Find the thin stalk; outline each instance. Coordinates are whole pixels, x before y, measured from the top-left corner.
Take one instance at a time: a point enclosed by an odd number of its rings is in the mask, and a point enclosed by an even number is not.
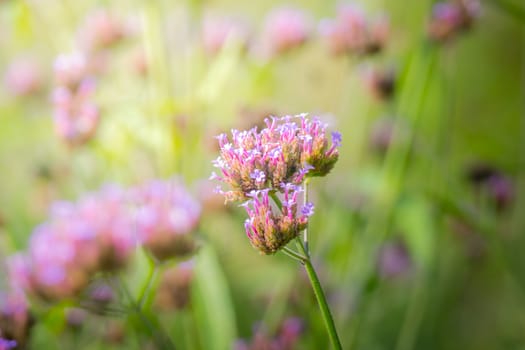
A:
[[[141,310],[143,307],[150,290],[151,286],[153,282],[156,278],[158,274],[158,267],[157,265],[154,261],[150,261],[149,269],[147,279],[145,284],[141,291],[141,292],[138,298],[138,306]]]
[[[307,259],[306,257],[298,253],[287,247],[284,247],[283,249],[283,253],[284,253],[290,257],[295,259],[302,263]]]
[[[320,309],[326,327],[329,334],[329,336],[333,349],[341,350],[342,348],[335,326],[333,318],[331,313],[324,293],[318,277],[310,259],[309,258],[304,261],[304,265],[309,278]]]
[[[309,255],[309,251],[308,234],[308,227],[306,227],[303,232],[303,236],[304,248],[305,251],[307,256]],[[309,180],[307,177],[304,182],[304,201],[303,205],[306,205],[308,202],[308,186]]]

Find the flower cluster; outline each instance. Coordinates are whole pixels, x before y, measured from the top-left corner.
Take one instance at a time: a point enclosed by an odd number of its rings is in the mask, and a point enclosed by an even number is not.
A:
[[[441,42],[448,40],[457,34],[469,28],[472,22],[479,14],[480,6],[478,0],[459,0],[455,2],[441,2],[437,3],[433,6],[431,18],[428,27],[428,35],[432,40]]]
[[[164,260],[174,256],[183,257],[195,251],[195,243],[192,233],[198,225],[201,211],[200,205],[187,191],[180,183],[160,181],[156,180],[148,183],[136,189],[133,194],[134,201],[138,204],[136,218],[137,230],[140,240],[145,248],[149,250],[153,256],[159,260]]]
[[[77,146],[83,144],[93,137],[99,122],[99,109],[97,105],[94,101],[94,97],[96,85],[95,80],[92,74],[89,60],[86,55],[79,53],[71,53],[58,56],[54,66],[56,86],[53,92],[54,116],[54,123],[56,132],[69,146]]]
[[[228,37],[236,37],[245,48],[254,55],[265,58],[272,58],[290,51],[303,45],[313,37],[315,25],[312,16],[302,9],[290,6],[280,6],[272,10],[266,15],[260,33],[252,36],[247,26],[238,21],[234,21],[227,18],[222,19],[205,17],[202,26],[202,41],[204,50],[209,54],[215,54],[221,50]],[[336,18],[322,20],[319,25],[321,37],[325,40],[331,52],[335,55],[350,53],[357,54],[371,54],[380,51],[385,45],[388,38],[390,26],[386,16],[382,16],[369,20],[362,9],[352,4],[345,4],[338,7]],[[256,40],[248,40],[251,36]]]
[[[321,22],[320,27],[321,34],[325,39],[332,54],[337,55],[350,53],[360,55],[376,53],[383,48],[387,40],[389,32],[389,23],[386,17],[381,16],[369,21],[361,7],[351,4],[340,5],[335,19],[328,19]]]
[[[224,192],[220,187],[216,190],[225,196],[226,201],[243,201],[249,217],[245,223],[246,232],[253,246],[266,254],[271,254],[276,252],[299,234],[307,225],[309,216],[313,214],[313,204],[304,202],[299,210],[301,185],[307,177],[324,176],[332,169],[339,156],[337,147],[341,144],[341,134],[333,132],[330,146],[326,133],[326,126],[318,119],[309,120],[304,114],[298,116],[266,119],[266,127],[259,131],[255,128],[247,131],[232,130],[231,140],[226,134],[219,135],[220,155],[213,163],[220,171],[221,175],[212,172],[211,179],[216,179],[229,185],[230,190]]]
[[[200,211],[199,205],[194,201],[179,183],[157,181],[127,190],[114,186],[106,186],[99,191],[88,195],[77,202],[58,202],[52,207],[49,219],[34,230],[27,252],[12,256],[9,262],[10,278],[15,284],[27,292],[47,300],[57,300],[74,297],[86,288],[98,272],[113,272],[124,267],[138,245],[142,245],[155,257],[162,260],[182,254],[187,254],[194,245],[193,238],[190,234],[198,222]]]

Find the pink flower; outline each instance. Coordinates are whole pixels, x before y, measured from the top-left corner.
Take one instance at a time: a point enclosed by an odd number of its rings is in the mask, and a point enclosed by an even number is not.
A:
[[[270,12],[267,17],[264,25],[263,34],[264,39],[269,47],[269,51],[273,55],[284,53],[303,44],[310,37],[310,24],[306,14],[302,10],[291,7],[281,7]]]
[[[9,65],[5,74],[5,84],[9,92],[16,96],[27,96],[38,92],[42,87],[42,74],[37,64],[31,60],[25,59],[21,59],[13,62]]]
[[[371,54],[380,51],[384,46],[388,38],[389,32],[389,23],[387,18],[383,16],[378,17],[372,20],[368,19],[362,9],[355,5],[340,5],[335,19],[323,20],[320,25],[320,33],[325,39],[331,53],[335,55],[350,53],[361,55],[366,54]]]
[[[135,218],[139,237],[143,245],[159,260],[163,260],[173,257],[183,257],[195,251],[195,240],[192,234],[199,223],[201,210],[200,205],[188,192],[178,180],[164,181],[152,181],[133,190],[133,200],[136,206],[136,214]]]

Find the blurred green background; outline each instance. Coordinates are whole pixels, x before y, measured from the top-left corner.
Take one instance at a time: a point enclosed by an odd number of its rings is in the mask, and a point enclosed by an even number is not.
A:
[[[271,334],[286,317],[300,317],[306,326],[296,349],[325,349],[329,343],[315,300],[300,265],[283,255],[263,256],[251,247],[243,229],[244,212],[235,205],[224,209],[206,182],[218,153],[214,135],[235,128],[249,128],[263,116],[305,113],[319,116],[344,136],[338,163],[328,177],[314,180],[310,186],[317,211],[310,221],[311,249],[345,349],[525,349],[525,230],[525,2],[506,0],[485,0],[471,27],[446,42],[432,42],[426,33],[434,2],[419,0],[361,1],[367,17],[383,13],[390,18],[390,35],[383,51],[372,56],[330,55],[316,30],[319,20],[336,16],[336,1],[302,1],[288,2],[310,14],[313,35],[303,46],[272,58],[259,57],[232,39],[214,56],[203,51],[199,33],[204,19],[210,14],[243,18],[252,32],[251,41],[257,42],[267,12],[286,3],[274,1],[119,1],[0,0],[0,75],[15,61],[29,58],[38,66],[42,88],[29,96],[15,96],[5,83],[0,92],[0,255],[24,249],[33,228],[46,218],[49,204],[56,199],[75,199],[109,181],[129,185],[151,178],[181,175],[199,197],[214,202],[205,206],[200,231],[203,246],[198,254],[191,303],[185,310],[163,313],[159,318],[179,349],[227,349],[238,338],[251,338],[256,322],[263,322]],[[53,61],[58,54],[78,50],[78,31],[88,14],[101,7],[113,13],[131,28],[126,39],[103,54],[104,67],[97,77],[96,100],[102,112],[96,137],[80,147],[69,147],[54,133],[52,115]],[[83,349],[136,348],[130,327],[128,340],[119,345],[105,343],[101,329],[86,327],[76,339],[66,327],[60,305],[42,312],[31,332],[31,349],[68,349],[78,342]],[[366,69],[395,70],[395,94],[389,98],[376,98],[362,77]],[[145,275],[141,255],[127,273],[131,282]],[[148,73],[136,72],[139,56],[144,55]],[[491,168],[491,181],[475,179],[483,169]]]

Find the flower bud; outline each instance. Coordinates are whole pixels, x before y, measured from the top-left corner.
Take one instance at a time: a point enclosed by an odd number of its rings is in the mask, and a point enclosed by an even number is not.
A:
[[[289,242],[300,234],[301,231],[305,229],[308,223],[308,217],[313,214],[313,204],[309,203],[305,204],[300,213],[297,212],[298,203],[298,196],[301,191],[300,188],[291,184],[283,184],[284,190],[282,209],[278,210],[274,209],[270,203],[269,190],[254,191],[250,195],[252,199],[243,204],[249,216],[245,223],[245,227],[246,233],[252,245],[264,254],[273,254],[282,248]]]

